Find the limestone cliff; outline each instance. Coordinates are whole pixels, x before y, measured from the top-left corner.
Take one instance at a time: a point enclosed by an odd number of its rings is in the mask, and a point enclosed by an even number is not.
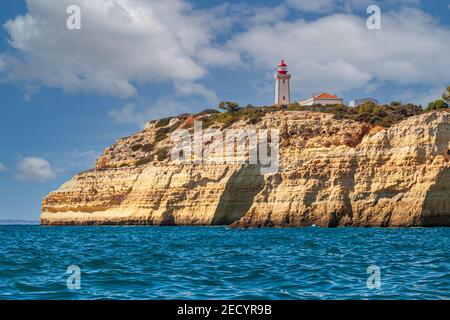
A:
[[[93,225],[102,224],[183,225],[206,225],[229,224],[238,227],[277,227],[318,225],[330,227],[343,226],[450,226],[450,112],[431,112],[409,118],[387,129],[349,120],[337,120],[330,114],[305,111],[284,111],[266,113],[257,123],[238,121],[228,128],[277,128],[281,131],[280,142],[280,167],[277,173],[261,175],[258,165],[240,164],[182,164],[172,161],[168,155],[171,146],[170,133],[177,128],[189,128],[194,120],[205,120],[206,115],[196,118],[188,115],[149,123],[142,132],[119,140],[98,159],[95,169],[77,175],[43,199],[41,221],[42,225]]]

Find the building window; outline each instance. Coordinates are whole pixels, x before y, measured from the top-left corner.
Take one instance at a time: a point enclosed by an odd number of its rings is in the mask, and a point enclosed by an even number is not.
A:
[[[285,80],[283,80],[283,85],[285,82]]]
[[[283,98],[284,101],[286,99],[284,95]]]

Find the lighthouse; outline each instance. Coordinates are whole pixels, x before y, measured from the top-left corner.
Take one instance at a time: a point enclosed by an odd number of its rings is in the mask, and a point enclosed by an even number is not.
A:
[[[288,72],[287,66],[283,59],[277,67],[277,71],[274,77],[275,79],[275,105],[279,106],[286,105],[290,105],[290,80],[291,76]]]

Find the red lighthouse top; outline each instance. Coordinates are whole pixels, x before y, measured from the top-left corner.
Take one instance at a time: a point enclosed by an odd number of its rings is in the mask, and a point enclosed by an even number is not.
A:
[[[279,74],[283,74],[283,75],[287,74],[287,66],[284,61],[285,60],[281,60],[281,61],[277,68],[277,73]]]

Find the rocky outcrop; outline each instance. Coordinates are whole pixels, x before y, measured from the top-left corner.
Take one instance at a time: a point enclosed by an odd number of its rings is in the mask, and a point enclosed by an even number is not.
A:
[[[95,169],[77,175],[43,200],[41,219],[42,225],[91,225],[106,224],[173,225],[231,225],[236,227],[341,226],[381,226],[385,227],[414,226],[450,226],[450,112],[431,112],[409,118],[387,129],[349,120],[337,120],[330,114],[302,111],[285,111],[267,113],[256,125],[241,121],[233,124],[230,128],[250,128],[257,129],[278,128],[280,132],[280,166],[278,172],[262,175],[258,164],[220,163],[184,164],[172,161],[168,153],[171,147],[170,132],[179,127],[189,127],[193,122],[192,117],[149,123],[142,132],[120,140],[104,152],[97,162]]]

